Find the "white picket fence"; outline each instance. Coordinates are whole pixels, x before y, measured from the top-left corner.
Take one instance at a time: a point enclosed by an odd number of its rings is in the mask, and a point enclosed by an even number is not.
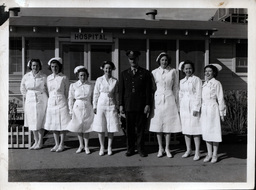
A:
[[[11,148],[27,148],[31,146],[31,131],[28,130],[28,128],[21,125],[16,125],[18,126],[13,126],[9,127],[8,134],[8,147]]]

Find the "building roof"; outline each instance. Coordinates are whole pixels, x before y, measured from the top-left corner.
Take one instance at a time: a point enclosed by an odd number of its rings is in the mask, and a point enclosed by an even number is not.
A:
[[[234,24],[211,20],[217,9],[157,9],[156,20],[150,20],[146,14],[149,10],[148,9],[134,8],[135,9],[127,8],[129,9],[110,8],[98,9],[94,8],[90,9],[86,8],[20,8],[19,16],[10,17],[10,25],[15,26],[21,26],[66,27],[102,28],[141,29],[147,29],[152,30],[156,29],[179,30],[203,30],[216,31],[212,37],[213,38],[239,38],[243,39],[247,38],[247,24]]]

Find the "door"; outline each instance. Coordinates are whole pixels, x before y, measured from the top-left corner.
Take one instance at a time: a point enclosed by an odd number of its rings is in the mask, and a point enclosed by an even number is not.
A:
[[[94,81],[99,77],[103,75],[103,70],[100,69],[101,66],[104,61],[112,61],[112,48],[113,48],[111,44],[90,44],[89,47],[88,65],[89,77],[90,80]]]

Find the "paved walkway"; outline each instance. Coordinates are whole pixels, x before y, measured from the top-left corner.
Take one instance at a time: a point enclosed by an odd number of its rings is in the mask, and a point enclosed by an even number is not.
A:
[[[84,153],[76,154],[75,152],[78,146],[77,140],[75,136],[69,136],[65,143],[66,147],[65,151],[58,153],[49,152],[54,143],[52,138],[47,138],[44,148],[40,150],[16,149],[9,149],[9,181],[12,182],[246,182],[247,151],[247,147],[246,143],[224,143],[220,144],[219,153],[219,162],[214,164],[208,163],[203,163],[203,159],[206,154],[206,149],[205,144],[202,140],[201,154],[202,158],[198,161],[193,161],[193,156],[186,158],[181,158],[185,147],[183,139],[180,139],[180,144],[170,146],[174,158],[161,157],[163,158],[157,158],[157,145],[147,145],[148,157],[142,158],[137,154],[131,157],[125,157],[125,136],[118,136],[114,138],[113,152],[112,156],[105,155],[101,156],[98,155],[99,151],[98,139],[94,135],[90,141],[90,148],[92,153],[89,156]]]

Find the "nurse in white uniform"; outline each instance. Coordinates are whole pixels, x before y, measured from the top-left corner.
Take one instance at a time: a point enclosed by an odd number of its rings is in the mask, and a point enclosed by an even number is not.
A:
[[[112,145],[114,134],[120,130],[119,122],[118,113],[117,109],[119,104],[118,101],[118,83],[117,79],[112,76],[112,72],[115,68],[115,64],[110,61],[104,61],[101,68],[104,72],[104,75],[98,78],[97,78],[94,90],[93,101],[93,107],[95,115],[93,125],[93,131],[98,132],[98,135],[100,144],[100,148],[99,155],[102,156],[104,155],[104,145],[105,133],[108,132],[108,155],[112,155]]]
[[[78,134],[79,146],[79,147],[76,152],[77,153],[81,153],[84,149],[86,154],[90,154],[90,151],[88,147],[89,139],[89,132],[91,132],[91,125],[93,121],[94,116],[92,104],[93,86],[88,80],[89,74],[87,70],[84,66],[77,66],[74,70],[74,74],[78,77],[78,81],[70,85],[68,101],[69,107],[69,112],[72,118],[69,124],[68,125],[67,130],[74,132]],[[84,141],[84,146],[83,143],[83,139]]]
[[[179,117],[177,104],[178,102],[178,80],[177,73],[176,69],[170,67],[170,59],[166,53],[162,51],[157,58],[156,61],[160,66],[156,69],[152,71],[155,86],[154,101],[152,116],[150,123],[149,131],[157,133],[157,137],[159,148],[158,152],[157,157],[162,157],[165,152],[167,157],[171,158],[173,156],[170,152],[169,148],[171,133],[176,133],[181,132],[181,128],[180,117]],[[165,150],[163,147],[162,142],[162,138],[163,132],[165,135]]]
[[[25,99],[24,113],[25,112],[24,126],[29,128],[33,133],[35,143],[28,149],[41,149],[43,146],[43,135],[44,131],[43,128],[45,120],[45,116],[46,112],[48,96],[47,95],[46,78],[47,76],[40,71],[42,68],[42,62],[38,59],[32,59],[28,62],[27,66],[31,71],[24,75],[21,82],[20,90]]]
[[[179,99],[181,124],[182,126],[182,133],[185,135],[186,151],[182,156],[183,159],[190,156],[192,152],[191,145],[191,137],[193,137],[195,145],[195,154],[193,160],[200,160],[200,137],[202,133],[200,122],[200,111],[201,107],[202,89],[202,83],[201,79],[193,74],[195,70],[194,64],[189,61],[185,61],[180,63],[179,68],[186,76],[180,82]]]
[[[55,142],[55,146],[51,149],[51,152],[60,152],[64,150],[64,140],[67,126],[70,120],[70,116],[68,110],[68,105],[67,101],[69,86],[69,81],[67,77],[63,74],[61,73],[62,67],[62,59],[58,57],[57,57],[50,59],[48,63],[49,67],[49,68],[52,72],[52,74],[47,77],[47,86],[49,94],[48,104],[47,109],[46,116],[45,129],[49,131],[53,131],[54,138]],[[60,141],[59,139],[60,136]]]
[[[206,140],[207,150],[208,153],[203,162],[209,162],[213,163],[217,162],[217,157],[219,142],[223,141],[222,140],[221,127],[221,121],[224,121],[224,117],[226,114],[226,108],[224,100],[224,96],[222,86],[219,81],[215,79],[217,77],[218,73],[222,68],[219,64],[208,64],[204,69],[206,80],[203,85],[202,90],[202,112],[201,116],[202,132],[202,137],[205,142]]]

